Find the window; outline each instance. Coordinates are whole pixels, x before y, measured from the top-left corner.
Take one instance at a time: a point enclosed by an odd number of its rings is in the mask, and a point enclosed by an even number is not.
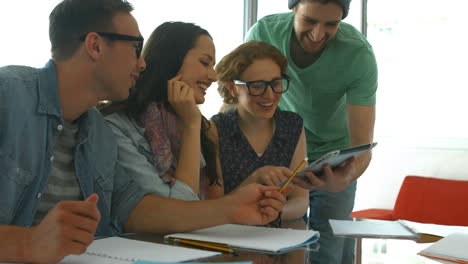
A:
[[[464,13],[468,6],[468,1],[448,0],[443,2],[432,0],[402,1],[368,0],[368,22],[367,33],[369,41],[373,46],[379,64],[379,83],[375,134],[377,141],[387,140],[407,145],[409,141],[416,147],[427,147],[468,149],[468,123],[464,121],[465,101],[468,96],[468,86],[464,80],[468,55],[465,47],[468,42],[468,36],[463,33],[465,28]],[[135,10],[133,14],[139,22],[141,32],[146,39],[154,28],[165,21],[181,21],[194,22],[207,29],[213,37],[217,50],[217,61],[242,42],[243,6],[245,1],[193,0],[163,1],[132,0]],[[50,57],[50,44],[48,38],[48,16],[53,8],[61,0],[38,1],[28,0],[4,1],[0,21],[2,33],[6,41],[0,42],[0,66],[12,64],[42,67]],[[258,0],[258,18],[274,13],[289,11],[285,0]],[[217,85],[213,84],[208,91],[205,104],[200,107],[205,116],[210,117],[218,111],[221,100],[216,90]],[[345,20],[359,29],[361,25],[361,10],[362,0],[352,0],[349,15]]]
[[[260,19],[265,16],[270,14],[286,12],[290,11],[286,0],[258,0],[258,13],[257,18]],[[361,10],[362,0],[352,0],[351,3],[350,10],[348,15],[344,21],[354,26],[360,30],[361,28],[361,18],[362,14]]]
[[[0,66],[11,65],[25,65],[35,67],[43,67],[50,57],[50,44],[48,34],[49,15],[52,10],[60,1],[58,0],[38,1],[30,0],[2,1],[2,9],[0,17],[0,23],[2,30],[2,41],[0,43]]]
[[[157,26],[166,21],[176,21],[193,22],[208,30],[213,37],[216,47],[217,62],[230,51],[242,43],[243,33],[243,1],[202,0],[196,1],[189,0],[165,1],[129,0],[135,8],[133,14],[139,23],[141,33],[146,39]],[[48,16],[53,9],[61,0],[36,1],[30,0],[17,0],[3,2],[0,20],[5,41],[0,43],[0,66],[13,64],[18,65],[25,65],[42,68],[50,57],[50,44],[48,36]],[[208,90],[205,103],[199,107],[205,116],[209,118],[218,111],[221,105],[221,99],[217,91],[217,86],[215,82]]]
[[[466,48],[468,37],[463,33],[466,29],[465,12],[468,7],[467,1],[449,0],[443,2],[432,0],[394,1],[368,0],[368,38],[374,49],[379,67],[379,86],[377,100],[378,117],[375,130],[376,137],[405,144],[409,142],[414,147],[447,148],[468,148],[468,124],[465,117],[468,86],[465,78],[468,55]]]
[[[216,48],[216,62],[218,62],[222,57],[242,43],[243,33],[243,1],[233,1],[203,0],[195,1],[191,0],[165,1],[131,0],[130,2],[134,5],[135,9],[133,13],[139,24],[143,36],[147,39],[153,30],[162,23],[168,21],[182,21],[195,23],[204,28],[212,35]],[[217,113],[222,103],[222,101],[217,91],[217,84],[213,83],[208,90],[205,99],[205,103],[200,106],[201,112],[208,118]]]

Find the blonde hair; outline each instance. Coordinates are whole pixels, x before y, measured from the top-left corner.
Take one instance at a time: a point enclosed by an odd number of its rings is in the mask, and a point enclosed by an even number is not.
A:
[[[280,51],[273,46],[265,42],[252,40],[241,45],[222,58],[215,68],[218,80],[218,91],[223,100],[223,105],[220,111],[225,112],[234,108],[233,104],[237,104],[237,98],[233,97],[229,91],[228,84],[234,80],[240,79],[240,75],[257,59],[261,59],[270,58],[279,66],[282,73],[286,73],[287,69],[287,59]]]

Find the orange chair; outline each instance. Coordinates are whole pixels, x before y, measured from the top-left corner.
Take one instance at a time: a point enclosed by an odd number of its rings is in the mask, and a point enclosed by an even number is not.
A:
[[[417,176],[406,176],[403,182],[396,200],[395,205],[393,210],[379,209],[370,209],[352,212],[352,217],[357,218],[365,218],[387,220],[396,220],[401,219],[424,223],[429,223],[445,225],[451,225],[468,226],[468,181],[441,179]]]
[[[402,184],[395,203],[393,210],[381,209],[370,209],[355,211],[350,215],[354,218],[362,218],[384,220],[395,220],[402,219],[416,222],[446,225],[468,226],[468,181],[441,179],[417,176],[406,176]],[[355,263],[361,263],[362,239],[358,238],[356,244],[356,250]]]

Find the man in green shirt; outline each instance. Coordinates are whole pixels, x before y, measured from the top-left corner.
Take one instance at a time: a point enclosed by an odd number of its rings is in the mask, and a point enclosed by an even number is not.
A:
[[[373,142],[377,80],[377,69],[375,57],[371,46],[362,34],[352,26],[340,21],[348,15],[350,0],[289,0],[288,4],[292,12],[270,15],[260,20],[251,28],[246,37],[246,41],[259,40],[267,42],[278,48],[289,60],[288,73],[291,78],[291,88],[283,96],[279,105],[282,109],[295,112],[302,116],[306,133],[309,160],[314,160],[332,150],[369,143]],[[310,190],[310,224],[313,229],[321,231],[320,251],[311,255],[312,263],[352,263],[354,250],[354,240],[333,237],[329,224],[327,219],[349,219],[353,208],[356,188],[356,179],[367,169],[372,155],[368,153],[355,159],[348,161],[346,165],[332,170],[327,164],[324,168],[324,174],[318,177],[309,173],[310,184],[295,178],[296,183]]]

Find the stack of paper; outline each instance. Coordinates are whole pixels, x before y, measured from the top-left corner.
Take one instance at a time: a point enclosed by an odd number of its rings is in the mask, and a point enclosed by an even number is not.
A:
[[[350,220],[337,220],[331,219],[329,220],[334,236],[341,236],[363,238],[392,238],[418,240],[418,235],[407,228],[397,221],[373,220],[352,221]]]
[[[107,263],[122,264],[128,264],[137,261],[170,262],[180,262],[220,255],[220,253],[208,251],[192,249],[134,240],[117,237],[111,237],[102,239],[96,240],[89,246],[85,254],[77,256],[78,255],[71,255],[64,258],[60,263],[63,264],[92,264],[96,263],[103,264]]]
[[[468,264],[468,233],[454,233],[442,239],[433,244],[419,253],[420,255],[428,257],[460,263]]]
[[[283,252],[311,243],[316,242],[319,238],[319,232],[311,230],[299,230],[250,226],[228,224],[199,230],[188,233],[180,233],[167,235],[166,238],[187,239],[210,242],[221,243],[226,244],[232,247],[273,252]]]

